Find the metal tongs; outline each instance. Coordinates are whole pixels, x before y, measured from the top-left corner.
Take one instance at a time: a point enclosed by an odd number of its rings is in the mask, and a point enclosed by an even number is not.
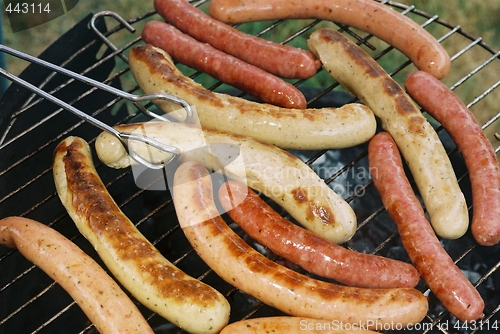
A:
[[[145,135],[124,133],[119,131],[63,101],[53,96],[39,88],[7,71],[7,70],[0,68],[0,74],[10,80],[20,85],[47,100],[70,112],[104,131],[106,131],[117,137],[127,150],[132,159],[148,168],[155,169],[162,169],[169,163],[176,159],[181,153],[180,149],[176,147],[167,145]],[[63,74],[87,84],[91,85],[130,101],[144,114],[152,118],[163,121],[169,121],[169,120],[148,110],[140,102],[156,100],[167,100],[178,104],[183,107],[186,113],[186,117],[184,121],[188,123],[192,121],[193,117],[193,111],[190,105],[184,100],[165,93],[136,95],[128,93],[100,82],[40,59],[19,51],[0,44],[0,52],[4,52],[16,57],[48,68],[58,73]],[[128,141],[139,141],[164,152],[172,154],[171,158],[167,161],[163,161],[158,163],[153,163],[148,161],[129,148]]]

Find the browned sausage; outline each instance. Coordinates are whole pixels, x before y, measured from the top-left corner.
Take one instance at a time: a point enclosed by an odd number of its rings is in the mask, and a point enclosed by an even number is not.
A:
[[[90,148],[87,142],[77,137],[68,137],[57,146],[54,153],[53,173],[57,191],[62,203],[84,237],[93,245],[101,259],[118,281],[142,304],[179,327],[191,333],[218,333],[228,322],[230,310],[229,302],[217,290],[182,271],[165,258],[128,218],[120,209],[103,184],[93,164]]]
[[[170,23],[185,33],[202,42],[206,42],[218,49],[243,60],[279,77],[305,79],[313,76],[321,66],[318,60],[308,51],[293,47],[275,43],[264,39],[246,34],[206,14],[190,4],[185,0],[154,0],[154,6],[158,13]]]
[[[393,220],[397,224],[402,243],[412,261],[431,290],[449,311],[461,321],[474,321],[482,317],[484,305],[482,297],[457,266],[443,248],[426,218],[420,203],[414,194],[410,184],[404,173],[402,162],[398,149],[390,134],[386,133],[379,133],[370,141],[368,151],[370,168],[375,186],[379,191],[385,207]]]
[[[355,212],[349,204],[339,195],[308,165],[295,155],[271,145],[267,145],[247,137],[233,135],[223,132],[199,129],[199,127],[181,122],[147,122],[120,125],[114,128],[123,133],[137,133],[144,134],[165,144],[176,147],[181,151],[178,161],[195,160],[210,168],[216,167],[216,159],[205,154],[197,154],[200,148],[220,144],[239,149],[239,154],[223,149],[219,150],[218,155],[236,159],[223,167],[224,173],[233,179],[241,181],[269,198],[282,207],[302,226],[325,239],[335,243],[343,243],[349,240],[355,232],[357,224]],[[135,162],[129,157],[128,152],[118,138],[108,132],[103,132],[97,137],[95,145],[98,157],[109,166],[115,168],[125,168]],[[133,145],[135,153],[157,163],[168,160],[172,154],[152,149],[146,144],[137,143]]]
[[[176,66],[170,55],[163,50],[152,45],[146,44],[132,48],[129,55],[129,63],[130,69],[142,91],[147,94],[166,93],[182,99],[196,108],[200,124],[205,129],[210,129],[253,138],[261,142],[287,149],[312,150],[350,147],[368,141],[376,132],[376,121],[372,111],[363,104],[355,103],[346,104],[338,108],[331,107],[298,109],[292,108],[284,108],[211,91],[183,74]],[[155,100],[154,103],[162,110],[176,118],[184,119],[184,113],[179,114],[179,105],[163,100]]]
[[[443,78],[450,72],[450,58],[447,52],[433,36],[414,21],[388,6],[372,0],[309,0],[305,1],[299,0],[212,0],[209,9],[212,16],[226,23],[237,23],[255,21],[281,19],[309,19],[313,18],[332,21],[354,27],[378,37],[402,52],[420,69],[428,72],[438,78]]]
[[[307,105],[304,95],[293,85],[257,67],[216,49],[209,44],[200,42],[169,24],[158,21],[150,21],[143,27],[142,37],[145,42],[165,50],[174,60],[197,70],[204,72],[221,81],[247,93],[266,103],[288,108],[304,109]]]
[[[473,198],[473,213],[471,228],[473,235],[479,244],[490,246],[500,242],[500,166],[491,143],[487,138],[476,118],[458,96],[443,83],[423,71],[416,71],[409,75],[405,83],[405,87],[410,96],[426,111],[438,121],[451,136],[463,156],[464,160],[469,172]]]
[[[40,268],[63,288],[75,301],[100,333],[105,334],[139,333],[153,333],[153,331],[136,306],[114,280],[105,272],[103,268],[75,244],[55,230],[43,224],[33,220],[21,217],[9,217],[0,220],[0,244],[17,249],[30,261]]]
[[[236,181],[228,181],[219,188],[219,199],[223,208],[227,211],[229,215],[249,236],[275,253],[311,272],[320,276],[333,279],[346,285],[373,288],[414,287],[420,281],[419,272],[410,264],[374,255],[351,251],[341,246],[332,243],[290,222],[282,217],[253,191],[244,184]],[[245,199],[235,207],[233,198]]]
[[[464,235],[469,227],[469,217],[465,197],[460,188],[453,167],[441,140],[432,126],[422,114],[420,109],[404,90],[376,61],[361,48],[336,30],[324,28],[312,33],[308,43],[309,47],[321,60],[326,71],[346,89],[354,94],[364,103],[371,108],[375,115],[380,119],[382,127],[392,135],[406,161],[425,204],[426,209],[430,217],[430,222],[438,235],[444,238],[455,239]]]
[[[403,327],[421,321],[424,317],[428,308],[427,299],[418,290],[411,288],[371,289],[342,286],[314,279],[275,263],[256,251],[241,239],[222,219],[214,202],[212,182],[206,168],[197,162],[189,161],[182,164],[175,173],[173,192],[174,204],[181,228],[196,252],[220,277],[237,288],[271,306],[291,315],[331,320],[335,319],[347,323],[369,323],[382,325],[396,323]]]

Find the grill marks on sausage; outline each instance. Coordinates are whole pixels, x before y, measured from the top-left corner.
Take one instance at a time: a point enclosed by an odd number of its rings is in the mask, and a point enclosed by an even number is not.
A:
[[[77,214],[85,219],[91,230],[101,238],[105,238],[111,244],[113,249],[117,250],[114,254],[119,262],[131,262],[136,266],[140,267],[144,279],[157,288],[161,296],[181,302],[189,302],[189,296],[196,296],[197,303],[201,302],[205,305],[215,305],[218,299],[217,293],[173,266],[161,263],[163,259],[154,246],[145,240],[143,236],[131,230],[133,223],[129,221],[109,195],[104,185],[95,173],[92,166],[88,165],[88,158],[81,152],[84,143],[75,139],[70,145],[59,145],[55,152],[62,152],[67,176],[68,189],[72,197],[72,204]]]
[[[173,63],[166,59],[163,55],[147,45],[135,47],[131,51],[131,56],[135,57],[137,60],[147,64],[146,68],[149,68],[152,77],[161,73],[162,79],[183,90],[189,90],[197,99],[209,101],[209,103],[219,107],[223,107],[223,105],[218,97],[211,91],[203,88],[187,77],[186,77],[177,69]]]
[[[365,76],[371,80],[376,79],[381,81],[380,85],[388,97],[395,100],[393,107],[396,113],[404,117],[407,124],[407,128],[408,132],[421,136],[425,136],[426,132],[424,128],[426,121],[416,106],[410,102],[401,86],[391,78],[387,74],[384,69],[377,64],[368,54],[354,44],[350,43],[344,43],[343,36],[327,29],[323,29],[318,38],[328,43],[333,42],[337,43],[343,47],[345,53],[349,55],[349,61],[354,64],[350,66],[363,69]]]
[[[421,321],[428,308],[427,300],[418,290],[410,288],[381,289],[366,289],[339,285],[306,276],[278,264],[256,251],[228,226],[220,215],[209,218],[200,223],[190,222],[192,209],[190,205],[197,196],[205,201],[203,208],[194,208],[198,211],[204,211],[210,215],[213,210],[217,210],[213,199],[203,197],[205,187],[213,194],[212,182],[206,168],[192,160],[182,164],[177,170],[174,177],[174,203],[178,212],[179,222],[187,238],[200,256],[220,277],[237,288],[286,313],[297,316],[314,316],[324,319],[340,319],[344,321],[366,321],[370,319],[377,319],[383,323],[392,321],[402,323],[402,326],[415,321]],[[192,173],[192,169],[199,169],[203,174]],[[192,179],[194,175],[201,176],[196,180]]]
[[[313,203],[309,203],[309,211],[310,215],[308,215],[308,218],[313,219],[315,217],[319,218],[321,222],[327,225],[336,225],[336,221],[335,221],[333,213],[327,208],[326,207],[321,205],[317,205]]]
[[[416,289],[413,294],[411,289],[401,289],[404,293],[389,293],[390,289],[367,289],[338,285],[323,281],[315,280],[280,265],[268,259],[256,251],[230,229],[222,218],[220,216],[204,221],[203,223],[185,227],[183,229],[186,234],[213,236],[213,240],[208,239],[204,240],[198,239],[198,242],[210,243],[217,244],[217,248],[227,250],[232,258],[237,258],[239,263],[244,263],[247,269],[255,274],[261,274],[269,277],[266,279],[270,282],[278,282],[281,286],[290,291],[295,291],[301,295],[305,289],[312,295],[311,299],[320,298],[326,302],[338,300],[336,301],[348,302],[354,299],[359,304],[369,305],[380,304],[396,300],[400,303],[411,303],[421,299],[421,297]],[[195,229],[204,230],[206,232],[196,232]]]
[[[333,42],[341,44],[344,49],[346,53],[350,55],[350,59],[358,64],[362,64],[362,67],[365,68],[365,72],[368,77],[376,78],[377,77],[385,77],[386,73],[378,66],[372,66],[373,62],[367,60],[369,57],[362,49],[353,47],[351,44],[343,43],[343,39],[337,34],[332,33],[330,30],[324,29],[318,37],[328,44]]]
[[[219,189],[219,198],[222,206],[233,220],[237,224],[252,238],[268,248],[278,255],[287,259],[312,273],[351,286],[380,288],[385,287],[413,287],[419,282],[419,274],[412,265],[378,256],[350,251],[338,245],[334,244],[299,227],[284,218],[280,215],[254,192],[241,182],[229,181]],[[245,199],[234,208],[231,198],[242,198],[246,194]]]
[[[311,200],[309,195],[308,190],[302,187],[298,187],[291,190],[291,194],[298,205],[308,205],[307,218],[310,220],[317,218],[326,225],[330,225],[335,226],[337,223],[335,219],[335,216],[330,209],[326,206],[318,204]]]
[[[256,105],[246,100],[226,95],[224,97],[225,101],[216,93],[206,89],[201,85],[189,78],[179,71],[173,62],[157,49],[148,44],[134,47],[130,52],[130,57],[134,57],[136,61],[144,63],[151,73],[151,77],[161,74],[161,78],[177,88],[169,89],[169,93],[176,95],[181,95],[187,91],[190,95],[182,96],[178,96],[185,99],[202,101],[215,107],[225,108],[227,104],[231,105],[242,114],[249,112],[256,114],[260,114],[274,119],[303,117],[310,121],[315,121],[320,110],[316,109],[301,109],[299,114],[296,109],[290,108],[283,108],[272,105],[262,104]]]

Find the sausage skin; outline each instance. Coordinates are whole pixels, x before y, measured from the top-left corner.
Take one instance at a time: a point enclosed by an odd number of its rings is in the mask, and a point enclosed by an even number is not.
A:
[[[475,321],[483,316],[484,302],[479,293],[457,266],[450,257],[440,243],[428,221],[418,199],[414,194],[410,184],[404,173],[403,164],[396,145],[390,134],[383,132],[376,135],[369,143],[368,156],[374,184],[381,196],[384,206],[397,226],[402,243],[413,263],[430,289],[449,311],[461,321]]]
[[[305,109],[307,105],[304,95],[293,85],[257,67],[216,49],[209,44],[200,42],[185,34],[173,26],[164,22],[156,21],[149,21],[144,27],[142,33],[142,39],[147,43],[165,50],[174,60],[190,67],[208,74],[221,81],[245,92],[266,103],[287,108]]]
[[[439,42],[432,35],[410,18],[400,13],[388,6],[372,0],[358,0],[354,1],[346,0],[310,0],[306,1],[294,0],[212,0],[209,9],[211,16],[229,24],[255,21],[285,19],[316,19],[329,20],[365,31],[383,40],[405,54],[418,68],[427,72],[440,79],[444,77],[449,73],[451,65],[450,58],[447,52]]]
[[[157,12],[167,21],[183,32],[202,42],[208,43],[217,49],[241,59],[279,77],[303,79],[312,77],[321,66],[318,60],[308,51],[293,47],[276,43],[244,33],[208,15],[185,0],[154,0],[154,6]]]
[[[500,167],[492,145],[486,136],[477,120],[473,114],[454,92],[443,83],[423,71],[415,71],[408,76],[405,83],[405,87],[409,95],[426,111],[440,123],[453,139],[462,155],[469,172],[472,189],[473,207],[473,214],[471,224],[471,230],[474,237],[479,244],[486,246],[491,246],[500,242]]]
[[[311,318],[284,316],[273,316],[269,317],[255,318],[238,321],[230,324],[223,329],[219,334],[260,334],[264,333],[283,334],[302,334],[306,332],[310,334],[379,334],[379,332],[375,332],[367,329],[363,329],[363,324],[358,324],[358,327],[339,323],[341,322],[320,320]]]
[[[148,241],[125,215],[111,197],[94,168],[89,146],[83,139],[76,137],[68,137],[55,148],[53,168],[56,188],[61,201],[83,236],[93,245],[101,259],[116,278],[137,300],[150,309],[179,327],[193,333],[216,333],[227,324],[229,317],[229,302],[218,291],[181,271],[170,262]]]
[[[261,192],[282,207],[303,226],[314,233],[334,243],[343,243],[349,240],[356,231],[357,223],[355,212],[347,202],[330,188],[310,167],[297,157],[272,145],[263,144],[248,137],[230,135],[223,132],[201,129],[197,126],[179,122],[149,122],[143,123],[120,125],[114,128],[124,133],[138,133],[146,135],[168,145],[178,147],[181,151],[179,161],[193,160],[201,163],[208,168],[213,168],[213,160],[196,153],[196,149],[212,144],[223,143],[239,148],[239,157],[224,167],[224,172],[230,177],[246,184],[255,190]],[[98,157],[104,163],[113,168],[123,168],[130,166],[131,160],[127,152],[119,140],[107,132],[103,132],[97,137],[95,145]],[[133,150],[142,157],[151,157],[153,162],[167,161],[171,157],[167,154],[150,148],[145,144],[136,143]]]
[[[55,230],[43,224],[33,220],[21,217],[8,217],[0,220],[0,244],[16,249],[53,279],[71,296],[101,334],[139,333],[154,333],[150,326],[136,306],[114,280],[105,272],[103,268],[75,244]]]
[[[187,161],[178,168],[174,176],[173,198],[176,212],[181,228],[196,252],[220,277],[242,291],[281,311],[290,315],[341,321],[345,323],[368,323],[375,320],[380,324],[397,323],[404,326],[423,320],[428,308],[427,299],[417,290],[410,288],[378,289],[368,289],[342,286],[314,279],[301,274],[275,263],[256,251],[241,239],[225,222],[219,214],[214,202],[211,177],[205,167],[195,161]]]
[[[249,136],[267,144],[272,144],[285,149],[311,150],[350,147],[367,141],[374,135],[376,128],[376,121],[371,109],[361,104],[347,104],[339,108],[303,109],[282,108],[276,106],[249,101],[244,99],[210,91],[186,76],[176,67],[170,55],[163,50],[148,44],[135,47],[130,51],[129,58],[130,69],[140,87],[146,94],[161,93],[167,93],[185,100],[191,105],[195,106],[202,128],[223,131],[238,135]],[[173,106],[166,101],[153,101],[165,112],[171,115],[178,109],[178,105]],[[178,115],[182,119],[184,115]]]
[[[438,235],[445,238],[454,239],[458,238],[465,234],[469,226],[469,217],[465,199],[446,151],[435,130],[422,114],[420,109],[406,93],[404,89],[371,57],[358,46],[340,33],[332,29],[320,29],[313,33],[308,42],[310,49],[322,60],[325,70],[347,90],[354,94],[371,109],[380,120],[383,128],[392,135],[407,163],[430,216],[431,224]]]
[[[410,264],[379,256],[351,251],[341,246],[332,243],[292,223],[281,216],[254,192],[241,182],[233,181],[228,181],[220,187],[218,195],[221,205],[233,220],[237,224],[254,240],[267,247],[276,254],[283,257],[309,271],[320,276],[333,279],[340,283],[351,286],[374,288],[414,287],[419,283],[420,276],[416,269]],[[234,198],[244,198],[242,202],[236,205]]]

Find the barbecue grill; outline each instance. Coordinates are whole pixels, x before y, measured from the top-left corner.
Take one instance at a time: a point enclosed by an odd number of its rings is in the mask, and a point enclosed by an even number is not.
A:
[[[59,231],[102,264],[95,251],[79,233],[60,202],[55,190],[51,168],[53,150],[60,141],[70,135],[80,136],[92,144],[101,130],[17,84],[12,84],[0,101],[0,217],[19,215],[38,220]],[[278,315],[282,313],[241,292],[220,279],[195,253],[179,228],[170,194],[167,190],[153,190],[137,186],[131,169],[114,170],[100,163],[94,153],[96,168],[111,194],[124,212],[165,257],[189,274],[211,285],[227,296],[232,308],[230,322],[253,317]],[[97,333],[95,329],[76,304],[62,288],[15,250],[0,246],[0,333]],[[130,48],[142,42],[138,33],[147,21],[161,18],[152,10],[141,16],[125,21],[115,13],[105,12],[90,14],[46,49],[39,57],[128,93],[141,94],[127,66],[127,56]],[[358,229],[354,237],[344,246],[357,251],[376,254],[409,262],[393,223],[384,208],[368,172],[366,144],[346,149],[319,151],[291,151],[307,163],[354,208],[358,219]],[[392,2],[384,4],[404,13],[425,27],[449,50],[452,61],[451,74],[443,81],[454,90],[475,114],[499,154],[500,144],[496,132],[500,131],[500,112],[497,105],[500,100],[500,81],[486,73],[497,73],[500,66],[500,53],[461,29],[415,8]],[[443,246],[477,288],[486,302],[483,321],[465,325],[450,315],[422,282],[416,287],[429,296],[430,306],[427,316],[421,323],[404,333],[494,333],[494,323],[500,325],[500,246],[486,247],[478,246],[469,232],[459,240],[442,240]],[[19,77],[104,123],[110,125],[144,120],[142,112],[126,99],[35,64],[30,64]],[[352,28],[318,20],[295,20],[292,32],[284,39],[275,41],[304,47],[308,35],[320,26],[328,26],[339,30],[354,40],[368,52],[401,84],[414,67],[401,53],[374,37]],[[334,106],[357,100],[346,92],[329,76],[321,70],[314,78],[320,85],[312,85],[310,80],[293,81],[304,93],[311,107]],[[430,118],[448,152],[471,212],[473,208],[468,174],[460,153],[446,132]],[[205,74],[180,66],[185,73],[209,89],[250,98],[243,93],[221,84]],[[137,303],[156,333],[181,333],[180,329]],[[264,23],[237,25],[243,29],[258,27],[255,33],[271,40],[285,24],[285,20]],[[228,217],[224,216],[227,222],[255,248],[282,264],[289,265],[246,236]],[[205,9],[209,1],[199,1],[195,5]],[[152,104],[144,103],[144,107],[155,110]],[[399,330],[386,330],[393,334]]]

